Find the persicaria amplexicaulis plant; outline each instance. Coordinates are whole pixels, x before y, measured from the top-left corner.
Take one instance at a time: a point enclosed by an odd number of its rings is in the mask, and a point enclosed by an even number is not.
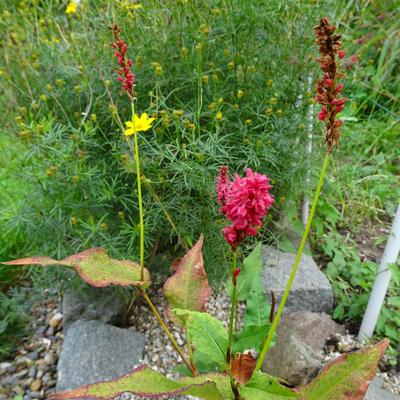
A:
[[[122,92],[128,94],[132,109],[131,120],[123,125],[117,112],[113,114],[135,158],[140,230],[139,262],[111,259],[105,249],[90,249],[59,261],[46,257],[32,257],[3,263],[7,265],[56,265],[75,269],[84,281],[97,288],[110,285],[129,286],[138,290],[159,322],[184,364],[186,376],[174,381],[145,365],[140,366],[123,376],[108,382],[101,382],[68,391],[49,395],[49,399],[114,399],[125,392],[146,398],[170,398],[185,394],[211,400],[224,399],[247,400],[348,400],[363,399],[379,361],[388,344],[386,340],[357,352],[344,355],[326,366],[317,378],[304,386],[293,389],[282,384],[275,378],[261,371],[261,367],[271,345],[301,258],[333,148],[339,139],[341,122],[336,115],[343,109],[346,99],[339,96],[344,86],[337,81],[342,77],[338,62],[344,55],[338,34],[327,18],[323,18],[315,29],[320,55],[318,62],[324,74],[318,82],[316,100],[323,106],[317,117],[325,123],[325,134],[327,149],[309,216],[290,276],[276,315],[268,304],[261,282],[262,269],[260,243],[245,257],[237,250],[247,236],[255,237],[262,227],[264,218],[275,200],[270,192],[272,188],[266,175],[246,169],[244,178],[235,174],[232,180],[228,176],[228,167],[222,166],[217,181],[217,198],[222,213],[230,223],[221,232],[228,244],[232,262],[227,287],[231,300],[231,310],[227,331],[222,322],[205,312],[211,289],[207,279],[202,256],[203,237],[174,265],[174,273],[164,284],[164,294],[168,302],[167,314],[170,321],[166,322],[147,294],[147,289],[151,284],[150,274],[144,265],[145,245],[138,134],[151,129],[153,120],[144,113],[139,117],[135,112],[133,63],[127,56],[128,46],[121,37],[121,29],[115,24],[112,28],[114,39],[113,48],[118,62],[117,79],[121,84]],[[181,349],[171,332],[169,323],[179,326],[187,335],[187,350]],[[247,302],[242,327],[238,322],[238,302]]]

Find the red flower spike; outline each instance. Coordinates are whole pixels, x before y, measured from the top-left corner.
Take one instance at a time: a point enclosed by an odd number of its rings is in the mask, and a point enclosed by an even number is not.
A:
[[[317,60],[321,69],[324,73],[322,78],[317,83],[317,93],[315,97],[316,101],[324,106],[318,114],[318,120],[325,121],[326,133],[325,139],[328,145],[328,151],[332,152],[333,146],[338,144],[341,133],[340,128],[341,124],[336,123],[337,114],[342,111],[347,99],[345,98],[338,99],[337,97],[344,87],[342,83],[336,84],[338,80],[344,76],[338,71],[339,67],[337,59],[342,59],[346,53],[341,48],[342,44],[340,34],[335,33],[335,27],[329,23],[329,18],[322,18],[319,25],[314,28],[316,36],[316,44],[319,46],[320,56]]]
[[[132,60],[127,58],[127,53],[128,47],[125,41],[120,38],[121,29],[118,25],[114,24],[111,27],[115,42],[111,44],[111,47],[117,50],[113,53],[117,59],[119,67],[116,68],[116,73],[121,76],[116,77],[117,81],[121,83],[121,87],[124,92],[125,90],[132,102],[134,98],[133,90],[134,84],[134,76],[131,71],[130,67],[131,68],[133,64]]]
[[[230,221],[233,224],[224,228],[223,233],[225,239],[230,246],[235,250],[239,244],[243,241],[246,236],[253,236],[257,235],[257,228],[262,227],[262,221],[268,210],[272,205],[274,200],[269,191],[272,188],[267,177],[261,174],[255,173],[250,169],[246,169],[246,176],[242,178],[235,174],[233,182],[227,178],[227,173],[228,169],[225,166],[221,168],[217,183],[217,190],[218,200],[221,205],[221,211]]]

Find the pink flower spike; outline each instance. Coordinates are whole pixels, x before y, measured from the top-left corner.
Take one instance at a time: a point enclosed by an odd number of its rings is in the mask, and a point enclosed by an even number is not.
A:
[[[338,53],[338,55],[339,59],[343,59],[346,55],[346,52],[344,50],[340,50]]]
[[[269,191],[272,187],[270,186],[268,178],[264,175],[253,172],[251,169],[246,169],[246,176],[242,178],[236,173],[232,182],[227,177],[227,167],[222,167],[217,182],[217,188],[218,200],[222,207],[221,211],[231,221],[232,225],[224,228],[223,232],[225,240],[235,249],[246,236],[253,236],[257,235],[257,228],[262,227],[262,222],[268,210],[272,205],[274,200]]]
[[[324,80],[324,85],[327,87],[332,87],[333,83],[333,80],[329,78],[325,79]]]

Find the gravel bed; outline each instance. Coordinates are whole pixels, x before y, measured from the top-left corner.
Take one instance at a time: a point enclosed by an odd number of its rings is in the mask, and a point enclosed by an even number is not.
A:
[[[323,361],[324,364],[339,357],[342,354],[352,351],[358,350],[364,345],[357,340],[356,336],[348,333],[344,335],[336,335],[329,340],[324,350]],[[377,375],[383,378],[385,385],[384,387],[400,397],[400,371],[393,368],[389,369],[388,368],[384,358],[380,364]]]
[[[58,300],[52,299],[32,307],[32,330],[34,334],[26,339],[16,353],[12,360],[0,363],[0,400],[12,399],[19,394],[24,400],[37,399],[46,399],[50,393],[54,392],[57,376],[57,362],[63,340],[62,323],[62,317],[58,308]],[[146,337],[145,355],[141,362],[149,365],[154,369],[173,379],[179,376],[175,369],[180,363],[179,359],[155,318],[146,305],[139,298],[133,306],[128,328],[144,333]],[[359,349],[362,345],[355,339],[354,335],[348,334],[344,335],[337,335],[328,342],[325,348],[323,358],[324,363],[334,359],[344,353]],[[229,300],[224,289],[214,293],[207,306],[207,311],[222,321],[227,325],[229,313]],[[384,379],[388,389],[400,396],[400,373],[394,369],[389,369],[383,364],[378,374]],[[166,309],[166,303],[160,290],[152,294],[152,300],[160,312]],[[186,337],[178,328],[172,327],[173,333],[179,345],[186,346]],[[137,399],[139,397],[128,395],[124,395],[119,398],[125,400]],[[179,399],[194,399],[187,396],[180,396]]]

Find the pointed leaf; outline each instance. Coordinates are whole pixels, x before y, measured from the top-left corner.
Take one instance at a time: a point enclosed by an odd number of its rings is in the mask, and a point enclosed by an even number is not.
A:
[[[221,374],[202,375],[195,378],[184,378],[178,381],[174,381],[167,378],[161,374],[144,365],[135,369],[129,373],[113,380],[94,384],[63,392],[48,395],[49,400],[84,399],[88,399],[109,400],[114,399],[124,393],[129,393],[146,398],[158,398],[162,396],[166,396],[170,398],[183,394],[198,396],[210,400],[218,400],[222,398],[217,386],[226,391],[226,379],[229,384],[229,378]],[[218,384],[213,381],[218,381]]]
[[[239,391],[244,400],[288,400],[299,399],[301,398],[300,394],[282,385],[275,379],[271,376],[262,372],[258,371],[253,375],[251,379],[246,385],[239,388]],[[321,398],[318,400],[326,400]]]
[[[327,364],[319,375],[312,381],[299,389],[303,400],[363,400],[369,385],[375,374],[380,359],[389,343],[390,342],[386,339],[373,346],[367,347],[355,352],[345,354],[333,361]]]
[[[226,369],[226,355],[228,343],[228,335],[221,321],[220,321],[208,314],[194,311],[174,309],[173,313],[181,319],[186,318],[186,325],[193,344],[197,353],[198,352],[202,354],[201,360],[204,362],[214,363],[218,365],[222,371]]]
[[[253,281],[255,277],[259,277],[262,269],[261,250],[261,243],[258,243],[254,250],[244,259],[243,263],[243,267],[240,274],[237,279],[237,300],[242,301],[246,300],[249,296]],[[232,291],[232,283],[230,278],[227,284],[227,289],[231,297]]]
[[[256,360],[250,352],[246,353],[236,354],[232,362],[231,368],[232,374],[237,382],[241,384],[247,384],[252,376],[254,370],[256,365]]]
[[[201,237],[194,247],[183,257],[175,267],[176,271],[174,275],[167,279],[164,285],[164,294],[168,301],[169,305],[169,316],[176,322],[171,313],[173,308],[195,311],[203,311],[211,293],[211,289],[208,283],[203,261],[202,252],[203,237]]]
[[[62,260],[58,261],[48,257],[30,257],[2,263],[3,264],[12,266],[23,265],[36,265],[49,266],[54,265],[75,268],[83,280],[92,286],[97,287],[104,287],[110,285],[127,286],[131,285],[138,286],[145,288],[150,285],[150,276],[147,269],[144,270],[145,274],[145,278],[144,282],[140,281],[140,268],[138,264],[132,261],[124,260],[117,260],[109,257],[106,250],[102,248],[93,248],[68,257]]]

